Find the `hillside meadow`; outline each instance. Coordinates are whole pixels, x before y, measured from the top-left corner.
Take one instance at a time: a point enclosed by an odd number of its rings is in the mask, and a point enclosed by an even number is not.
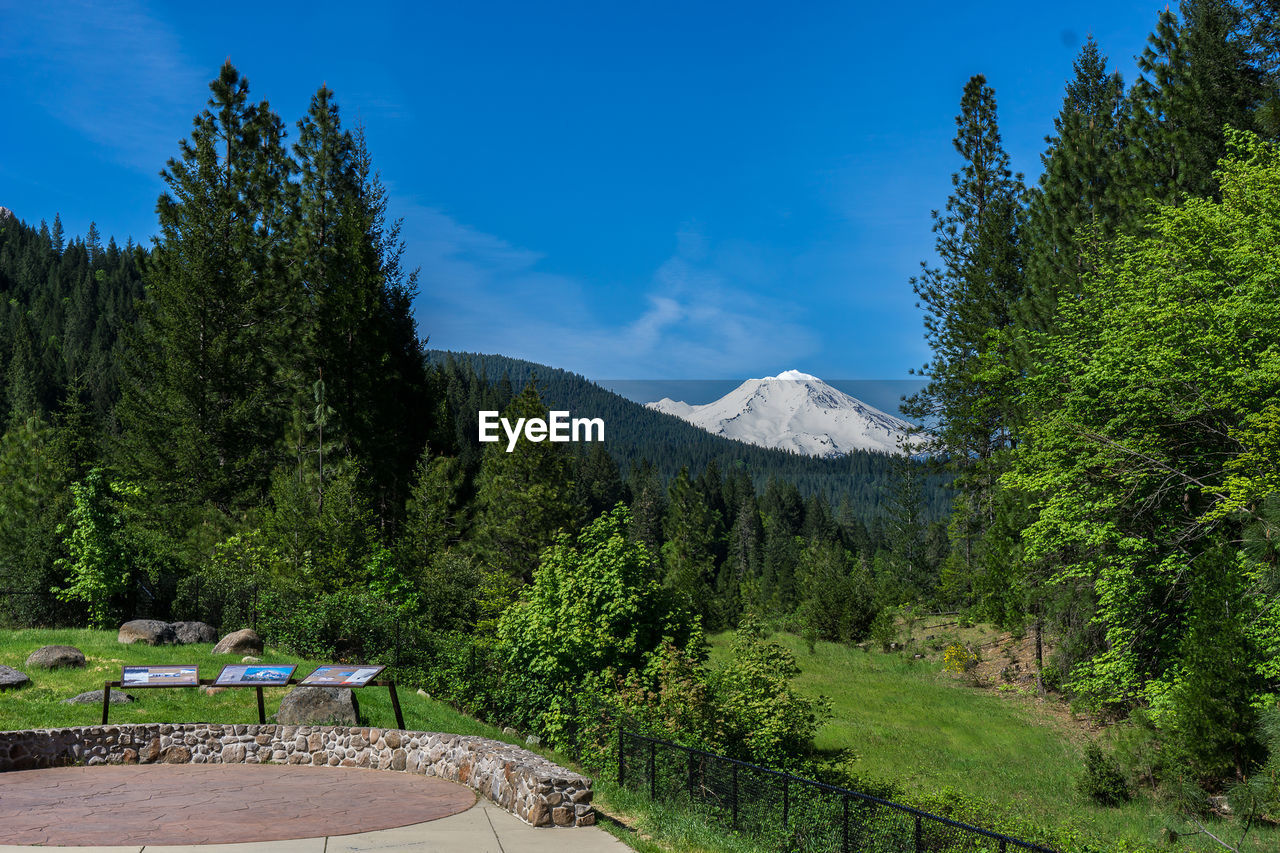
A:
[[[831,719],[817,731],[816,747],[826,752],[846,751],[848,768],[862,778],[898,784],[904,801],[939,814],[953,808],[962,821],[965,804],[976,799],[994,804],[1012,819],[1050,826],[1070,826],[1095,843],[1166,844],[1167,828],[1184,834],[1194,828],[1170,815],[1142,791],[1127,805],[1114,808],[1097,806],[1076,791],[1085,747],[1093,738],[1109,744],[1118,732],[1075,714],[1057,697],[1041,699],[1022,687],[973,686],[973,680],[944,669],[940,643],[908,642],[908,652],[886,652],[818,641],[810,652],[804,640],[791,633],[775,633],[769,638],[793,652],[802,670],[794,683],[807,696],[825,695],[831,702]],[[952,629],[945,639],[958,639],[994,658],[1006,655],[997,633],[979,625],[969,629]],[[1274,851],[1280,844],[1280,832],[1265,828],[1250,833],[1240,851]],[[1181,837],[1172,849],[1223,850],[1203,835]],[[726,660],[733,635],[724,633],[711,637],[712,662]]]

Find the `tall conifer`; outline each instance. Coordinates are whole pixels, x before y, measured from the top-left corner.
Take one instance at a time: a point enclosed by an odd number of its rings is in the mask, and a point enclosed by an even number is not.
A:
[[[284,272],[283,245],[289,238],[288,176],[292,168],[283,147],[283,125],[266,103],[250,104],[248,83],[228,61],[212,84],[208,108],[196,117],[191,137],[181,142],[181,152],[161,174],[168,187],[157,204],[161,232],[148,265],[139,332],[131,341],[121,416],[126,433],[124,446],[132,475],[183,506],[211,504],[224,513],[262,500],[287,418],[287,397],[280,381],[289,329],[281,321],[297,311]]]

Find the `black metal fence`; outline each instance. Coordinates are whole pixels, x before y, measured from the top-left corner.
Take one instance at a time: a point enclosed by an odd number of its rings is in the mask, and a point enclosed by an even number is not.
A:
[[[623,730],[619,731],[619,785],[647,793],[651,799],[682,804],[738,832],[756,837],[775,849],[808,853],[1003,853],[1025,850],[1053,853],[1052,849],[871,796]]]

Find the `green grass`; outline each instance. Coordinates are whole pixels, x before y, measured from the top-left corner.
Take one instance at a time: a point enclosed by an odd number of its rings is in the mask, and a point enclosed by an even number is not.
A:
[[[101,705],[67,705],[62,700],[83,692],[102,689],[104,681],[120,679],[122,665],[154,665],[199,664],[201,678],[214,678],[224,664],[240,662],[240,655],[212,655],[212,644],[150,647],[144,644],[119,644],[114,632],[79,629],[54,630],[28,629],[0,632],[0,662],[24,671],[33,681],[26,687],[0,693],[0,729],[9,730],[97,725],[101,722]],[[258,722],[255,690],[235,687],[209,697],[193,688],[126,689],[138,701],[110,707],[111,723],[171,723],[175,722],[252,723]],[[398,685],[398,695],[408,729],[491,737],[512,742],[497,729],[467,717],[446,704],[416,694],[416,685]],[[38,647],[53,644],[73,645],[87,656],[84,668],[48,670],[25,666],[26,657]],[[395,726],[395,717],[387,689],[373,686],[358,691],[361,722],[366,725]],[[267,649],[261,657],[264,663],[297,663],[296,678],[301,678],[322,662],[309,660]],[[267,716],[275,713],[288,687],[266,687],[264,693]]]
[[[857,755],[853,767],[861,774],[899,783],[911,795],[937,793],[948,788],[1006,806],[1036,823],[1051,826],[1074,826],[1101,840],[1156,844],[1165,826],[1190,832],[1190,827],[1166,815],[1144,794],[1121,808],[1098,807],[1076,792],[1075,786],[1089,735],[1059,712],[1048,710],[1039,700],[999,695],[993,690],[970,687],[943,669],[940,660],[915,660],[911,654],[884,653],[819,642],[811,655],[802,639],[781,632],[771,637],[794,653],[802,671],[795,684],[807,696],[825,695],[831,700],[833,716],[819,731],[815,743],[822,750],[849,749]],[[1280,843],[1280,833],[1254,830],[1243,850],[1275,850]],[[712,662],[724,661],[730,653],[731,634],[712,637]],[[1180,840],[1180,849],[1220,849],[1202,837]]]

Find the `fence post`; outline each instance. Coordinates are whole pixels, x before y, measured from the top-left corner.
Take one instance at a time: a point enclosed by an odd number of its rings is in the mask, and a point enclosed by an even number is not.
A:
[[[624,741],[625,735],[623,722],[620,720],[618,732],[618,783],[620,788],[625,788],[625,754]]]
[[[686,781],[687,792],[691,802],[695,800],[694,791],[695,793],[695,754],[689,750],[687,760],[687,783]]]
[[[789,777],[783,776],[783,797],[782,820],[782,824],[784,831],[788,828],[789,796]]]
[[[922,823],[920,815],[915,815],[915,849],[916,853],[922,853],[923,849],[922,830]]]
[[[1006,853],[1007,847],[1006,839],[1002,838],[1001,837],[999,845],[999,853]]]
[[[651,739],[650,747],[648,771],[649,779],[650,797],[652,801],[656,801],[656,744]]]
[[[736,830],[738,826],[739,803],[738,766],[735,762],[732,766],[732,827]]]
[[[849,853],[849,797],[845,793],[842,797],[842,849],[843,853]]]

